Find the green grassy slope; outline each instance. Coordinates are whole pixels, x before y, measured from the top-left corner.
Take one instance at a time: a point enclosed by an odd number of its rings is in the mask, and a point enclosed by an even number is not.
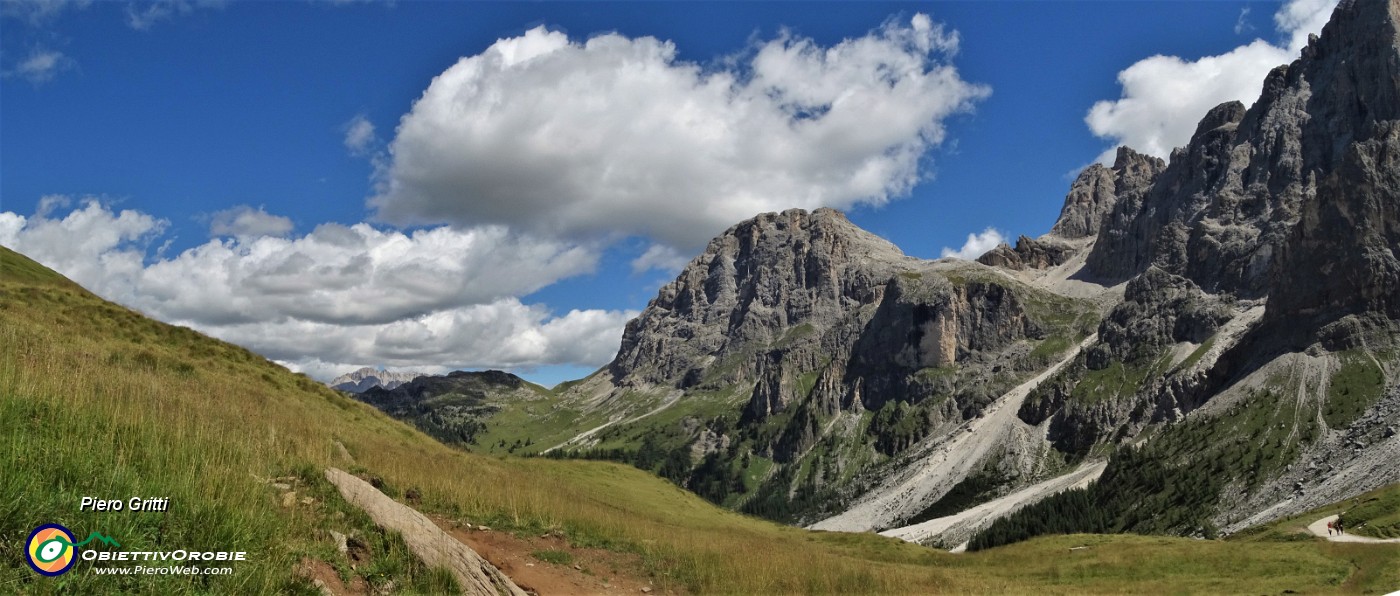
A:
[[[10,250],[0,249],[0,491],[0,592],[316,593],[294,570],[303,557],[339,560],[322,530],[357,531],[369,538],[375,562],[352,573],[408,593],[450,590],[449,579],[412,561],[394,536],[375,533],[364,517],[348,509],[319,477],[325,465],[348,466],[336,454],[339,440],[358,461],[353,470],[382,478],[391,496],[417,489],[423,510],[521,533],[554,529],[576,544],[638,553],[660,587],[684,591],[738,593],[831,593],[990,592],[1047,593],[1356,591],[1394,586],[1400,547],[1371,547],[1363,555],[1315,540],[1259,538],[1244,542],[1113,536],[1049,537],[969,555],[951,555],[868,534],[817,533],[786,527],[720,509],[651,475],[618,464],[473,455],[447,447],[407,426],[245,350],[104,302]],[[42,578],[23,565],[22,543],[34,526],[48,522],[61,523],[82,535],[98,530],[120,540],[125,550],[223,549],[248,551],[249,559],[227,576],[96,576],[87,562],[58,578]],[[172,500],[168,513],[78,512],[78,500],[83,497],[166,496]],[[315,501],[284,508],[265,478],[299,478],[298,493]]]

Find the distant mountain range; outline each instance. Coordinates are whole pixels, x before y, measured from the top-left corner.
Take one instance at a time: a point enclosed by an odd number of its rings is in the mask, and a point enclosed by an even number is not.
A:
[[[998,247],[976,261],[915,259],[828,209],[762,214],[717,236],[627,327],[615,360],[584,380],[517,398],[518,379],[474,378],[481,408],[432,419],[474,449],[620,460],[658,473],[717,503],[783,521],[832,530],[875,531],[947,547],[1020,539],[1036,532],[1038,516],[1058,515],[1064,530],[1164,532],[1203,536],[1240,530],[1400,480],[1400,236],[1400,3],[1384,0],[1346,0],[1296,61],[1271,71],[1255,104],[1224,103],[1204,116],[1190,142],[1163,161],[1122,148],[1111,166],[1091,165],[1076,178],[1050,234]],[[993,516],[954,516],[994,500],[1008,504]],[[433,408],[416,408],[408,417],[423,426]],[[1041,501],[1070,486],[1084,486],[1068,497]],[[438,395],[420,379],[419,400]]]
[[[387,389],[393,389],[424,374],[416,372],[392,372],[369,367],[365,367],[332,379],[327,385],[334,389],[354,393],[362,393],[374,387],[381,387]]]

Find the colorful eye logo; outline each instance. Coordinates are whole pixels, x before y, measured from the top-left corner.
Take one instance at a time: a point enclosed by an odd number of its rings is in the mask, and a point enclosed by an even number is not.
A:
[[[77,560],[73,534],[66,528],[57,524],[45,524],[35,529],[30,535],[26,544],[27,563],[37,572],[46,576],[56,576],[67,572]]]

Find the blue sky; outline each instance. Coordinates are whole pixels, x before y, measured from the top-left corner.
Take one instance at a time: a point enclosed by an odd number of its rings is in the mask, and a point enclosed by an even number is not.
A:
[[[594,3],[53,2],[6,2],[0,23],[0,241],[48,263],[110,299],[244,345],[321,378],[360,364],[438,371],[458,367],[503,367],[548,384],[585,374],[611,357],[622,325],[712,234],[765,209],[830,205],[845,209],[854,222],[925,258],[1049,230],[1074,173],[1120,142],[1162,155],[1183,141],[1207,107],[1232,98],[1252,103],[1266,69],[1296,57],[1299,40],[1318,28],[1336,2],[1304,0],[1288,2]],[[967,246],[967,235],[996,231]]]

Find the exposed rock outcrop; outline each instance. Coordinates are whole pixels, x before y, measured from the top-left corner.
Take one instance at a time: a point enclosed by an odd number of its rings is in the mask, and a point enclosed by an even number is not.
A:
[[[1072,239],[1097,236],[1104,227],[1105,220],[1119,203],[1138,203],[1146,191],[1165,167],[1164,162],[1158,158],[1138,153],[1127,146],[1118,148],[1114,163],[1110,168],[1099,164],[1092,164],[1081,173],[1072,184],[1060,215],[1049,233],[1061,238]]]
[[[1338,168],[1319,183],[1316,199],[1304,205],[1300,222],[1283,248],[1271,283],[1266,322],[1280,330],[1299,330],[1321,330],[1329,326],[1341,333],[1339,338],[1322,337],[1341,347],[1357,347],[1357,333],[1334,324],[1344,317],[1356,317],[1362,325],[1386,327],[1384,320],[1400,321],[1400,121],[1390,121],[1376,128],[1374,137],[1350,145]],[[1304,336],[1302,344],[1312,338]]]
[[[1014,248],[1004,243],[979,257],[976,261],[986,265],[1014,270],[1037,269],[1047,269],[1065,263],[1079,249],[1053,236],[1048,235],[1035,240],[1023,235],[1019,237]]]
[[[1110,362],[1138,363],[1160,355],[1168,346],[1180,342],[1203,343],[1232,315],[1231,310],[1205,294],[1189,280],[1153,267],[1128,282],[1123,301],[1113,308],[1099,327],[1100,342],[1086,351],[1087,366],[1092,370],[1104,369]]]
[[[890,400],[919,401],[923,396],[917,391],[911,391],[910,375],[922,369],[951,367],[965,361],[975,353],[995,352],[1020,339],[1040,335],[1041,327],[1029,318],[1020,298],[1004,285],[977,280],[955,285],[939,277],[930,275],[926,278],[899,277],[891,282],[890,289],[855,346],[847,376],[858,381],[862,390],[859,397],[865,410],[877,410]]]
[[[448,535],[423,514],[386,496],[367,482],[338,469],[328,468],[325,472],[326,479],[335,486],[348,503],[361,509],[380,527],[400,534],[409,550],[428,567],[444,567],[457,579],[464,594],[479,596],[526,596],[526,592],[514,583],[511,579],[465,544]]]

